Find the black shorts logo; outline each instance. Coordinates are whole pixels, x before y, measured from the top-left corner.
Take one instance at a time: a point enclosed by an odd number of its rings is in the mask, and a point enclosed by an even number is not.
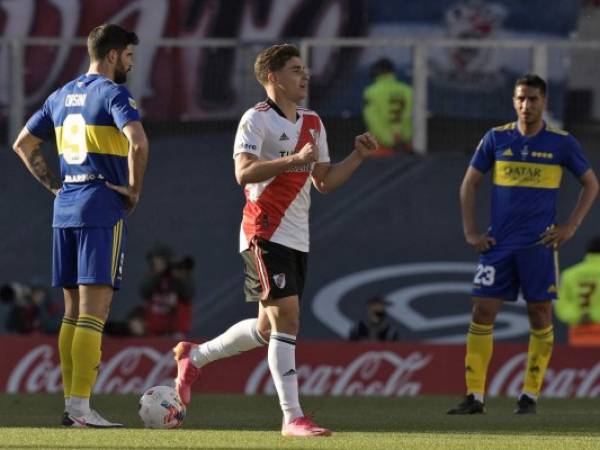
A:
[[[283,289],[285,287],[286,283],[286,278],[285,273],[278,273],[280,274],[276,274],[272,277],[275,284],[279,289]]]

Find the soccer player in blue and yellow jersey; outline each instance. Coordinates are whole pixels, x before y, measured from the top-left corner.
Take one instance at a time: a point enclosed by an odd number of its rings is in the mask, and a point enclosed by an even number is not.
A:
[[[107,319],[114,290],[119,288],[122,276],[126,234],[125,216],[134,210],[139,200],[148,156],[148,143],[135,102],[123,84],[133,64],[133,50],[138,41],[137,35],[111,23],[93,29],[86,40],[91,63],[88,72],[60,88],[49,96],[41,108],[29,120],[15,141],[13,148],[36,179],[55,195],[53,222],[53,285],[64,289],[65,311],[58,342],[66,407],[62,425],[76,427],[118,427],[123,425],[108,422],[90,407],[89,400],[101,358],[101,341],[104,324]],[[54,132],[60,161],[61,181],[51,173],[39,148],[42,141],[50,138]]]
[[[467,394],[462,403],[449,410],[447,414],[475,414],[484,412],[484,396],[487,370],[492,354],[494,321],[504,301],[516,302],[520,290],[526,302],[530,325],[530,334],[527,365],[523,388],[515,410],[517,414],[536,413],[536,404],[553,347],[552,304],[557,295],[557,248],[573,236],[587,214],[598,192],[598,181],[575,138],[565,131],[549,126],[542,120],[546,102],[546,83],[537,75],[526,75],[516,80],[513,101],[518,121],[489,130],[477,148],[462,183],[460,194],[464,232],[467,243],[481,254],[474,278],[472,319],[467,336],[465,363]],[[556,225],[556,203],[564,167],[580,181],[582,188],[579,198],[566,223]],[[478,233],[475,221],[475,195],[484,175],[493,168],[493,186],[490,228],[483,234]]]

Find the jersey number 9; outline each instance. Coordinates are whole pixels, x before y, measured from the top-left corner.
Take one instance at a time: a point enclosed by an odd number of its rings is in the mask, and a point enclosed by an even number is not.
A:
[[[62,141],[60,147],[62,150],[64,160],[69,164],[77,165],[81,164],[86,160],[88,151],[86,135],[86,123],[84,117],[80,114],[68,114],[63,122],[61,139]]]

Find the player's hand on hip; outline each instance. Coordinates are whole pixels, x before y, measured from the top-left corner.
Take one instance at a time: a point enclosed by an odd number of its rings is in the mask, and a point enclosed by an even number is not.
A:
[[[377,149],[378,145],[377,141],[373,135],[369,132],[366,132],[355,137],[355,150],[361,158],[365,158],[369,156]]]
[[[482,253],[487,251],[497,243],[494,238],[486,234],[472,233],[465,235],[466,242],[476,250],[477,252]]]
[[[116,185],[106,181],[106,186],[122,195],[124,199],[126,206],[127,211],[130,215],[134,211],[139,201],[140,196],[138,191],[130,186],[126,186]]]
[[[546,229],[546,231],[541,235],[541,239],[539,243],[548,247],[558,248],[558,247],[571,238],[572,238],[576,231],[577,226],[567,223],[567,224],[552,226]]]
[[[313,143],[306,143],[296,154],[296,163],[300,165],[305,164],[316,162],[318,159],[318,147]]]

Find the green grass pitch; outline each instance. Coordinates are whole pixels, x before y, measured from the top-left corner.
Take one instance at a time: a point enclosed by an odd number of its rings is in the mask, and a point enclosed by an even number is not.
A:
[[[183,449],[348,449],[366,450],[387,449],[544,449],[600,449],[600,399],[541,399],[536,416],[515,416],[512,412],[515,403],[514,399],[497,398],[487,401],[488,414],[481,416],[447,416],[444,411],[460,399],[452,397],[380,398],[370,397],[307,397],[302,400],[304,410],[314,412],[318,423],[333,429],[334,435],[328,438],[284,438],[279,434],[280,414],[276,398],[267,396],[209,395],[196,395],[193,399],[183,428],[176,430],[144,430],[137,414],[137,396],[99,395],[93,398],[93,406],[110,420],[123,422],[128,428],[118,430],[64,429],[58,425],[62,412],[62,397],[57,395],[0,395],[0,449],[155,449],[160,450]]]

